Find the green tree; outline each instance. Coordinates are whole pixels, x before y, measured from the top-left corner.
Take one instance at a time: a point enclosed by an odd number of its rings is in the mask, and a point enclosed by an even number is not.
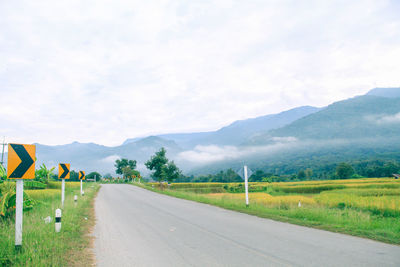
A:
[[[86,174],[86,179],[94,179],[95,177],[96,181],[99,181],[100,180],[102,176],[97,172],[93,172],[89,173],[87,176]]]
[[[352,166],[350,164],[343,162],[336,167],[336,174],[339,178],[340,179],[344,179],[349,178],[354,174],[354,170]]]
[[[307,179],[310,179],[312,177],[313,173],[312,169],[308,168],[304,171],[304,172]]]
[[[70,181],[79,181],[79,173],[74,170],[71,170],[70,173]]]
[[[297,178],[300,180],[305,180],[306,176],[306,174],[304,170],[300,170],[297,175]]]
[[[109,173],[108,173],[104,175],[103,178],[108,179],[112,179],[112,175]]]
[[[115,162],[116,173],[119,174],[123,175],[123,168],[128,166],[133,170],[135,169],[137,164],[136,160],[129,160],[125,158],[121,158],[123,159],[117,159]]]
[[[177,166],[175,165],[174,161],[171,161],[167,163],[166,173],[166,177],[168,182],[171,182],[180,177],[181,173],[181,172]]]
[[[261,170],[257,170],[256,172],[252,174],[249,178],[249,182],[259,182],[263,180],[263,178],[265,178],[271,176],[272,174],[265,173],[265,172]]]
[[[399,165],[394,162],[388,162],[384,164],[383,169],[383,175],[386,177],[392,177],[393,174],[397,174],[398,173],[400,169]]]
[[[47,183],[49,182],[50,178],[50,177],[54,175],[53,170],[54,172],[55,167],[49,168],[43,163],[40,167],[40,169],[35,172],[35,180],[43,181]]]
[[[133,179],[133,177],[138,177],[140,173],[139,172],[139,171],[133,169],[129,166],[126,166],[122,168],[122,170],[124,178]]]
[[[145,166],[150,170],[154,172],[151,174],[152,178],[160,182],[165,181],[171,182],[175,179],[176,179],[181,175],[181,171],[179,169],[175,164],[173,161],[169,161],[166,156],[166,152],[165,148],[161,148],[160,151],[156,152],[155,155],[150,158],[145,164]]]
[[[6,179],[6,175],[7,176],[5,168],[3,167],[4,166],[0,164],[0,181],[2,179]]]

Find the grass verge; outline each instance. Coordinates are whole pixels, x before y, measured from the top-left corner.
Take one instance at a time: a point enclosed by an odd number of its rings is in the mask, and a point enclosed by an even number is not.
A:
[[[250,202],[250,206],[246,207],[244,201],[237,199],[218,198],[208,197],[207,194],[198,194],[190,192],[177,191],[168,189],[162,190],[141,184],[133,184],[151,191],[175,197],[212,205],[227,209],[284,222],[305,226],[367,238],[392,244],[400,244],[400,226],[398,217],[386,217],[374,214],[368,211],[359,210],[345,207],[343,208],[334,208],[323,206],[307,206],[305,205],[300,208],[287,205],[282,205],[278,207],[271,207],[260,204]]]
[[[96,184],[85,185],[85,195],[80,197],[79,189],[74,187],[69,187],[67,182],[66,189],[64,208],[62,212],[62,227],[60,233],[55,233],[55,210],[61,206],[61,191],[57,194],[54,193],[54,189],[48,189],[37,191],[32,191],[32,197],[39,203],[31,210],[23,213],[23,242],[21,250],[17,251],[14,246],[15,232],[14,215],[7,219],[0,220],[0,266],[89,266],[94,264],[93,256],[89,249],[91,242],[89,234],[91,228],[94,224],[93,204],[94,198],[100,186]],[[44,220],[49,215],[52,219],[51,223],[46,224]],[[74,203],[74,195],[79,195],[78,202]]]

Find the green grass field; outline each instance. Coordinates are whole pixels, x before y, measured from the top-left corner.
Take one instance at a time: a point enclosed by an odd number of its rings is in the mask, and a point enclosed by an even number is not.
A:
[[[365,179],[310,181],[278,183],[249,183],[249,196],[250,204],[247,208],[245,204],[244,183],[190,183],[172,184],[162,189],[158,183],[150,183],[143,187],[151,190],[177,197],[214,205],[262,217],[338,232],[365,237],[389,243],[400,244],[400,180],[395,180],[391,178],[371,178]]]
[[[0,219],[0,266],[84,266],[92,264],[92,256],[90,250],[85,251],[90,245],[90,238],[87,233],[94,224],[93,209],[93,199],[99,187],[97,184],[84,184],[85,196],[81,197],[79,183],[67,182],[66,185],[65,202],[62,214],[62,229],[60,233],[55,233],[55,210],[61,207],[61,190],[59,189],[59,182],[52,182],[52,189],[24,190],[31,198],[35,200],[35,206],[30,210],[23,213],[23,243],[21,251],[16,251],[14,244],[15,234],[14,215],[4,219]],[[46,225],[44,220],[47,216],[52,216],[52,222]],[[73,198],[74,194],[79,196],[77,204],[74,203]]]

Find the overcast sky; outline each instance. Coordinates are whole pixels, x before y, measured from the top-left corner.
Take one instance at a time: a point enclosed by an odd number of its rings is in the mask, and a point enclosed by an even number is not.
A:
[[[75,141],[96,143],[113,146],[121,143],[128,138],[161,133],[203,131],[215,130],[236,120],[274,113],[303,105],[324,106],[336,101],[363,94],[373,87],[400,86],[400,1],[369,0],[351,1],[266,1],[131,1],[107,0],[84,1],[80,0],[56,1],[12,1],[0,0],[0,136],[6,136],[8,141],[23,143],[63,144]]]

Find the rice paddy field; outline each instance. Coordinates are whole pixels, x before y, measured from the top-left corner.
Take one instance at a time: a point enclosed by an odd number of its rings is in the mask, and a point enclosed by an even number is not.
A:
[[[271,183],[249,183],[249,208],[245,204],[244,183],[178,183],[160,188],[160,184],[156,183],[149,184],[148,188],[170,195],[214,205],[259,216],[332,231],[345,233],[369,238],[395,244],[400,244],[400,181],[392,178],[368,178],[362,179],[312,181]]]
[[[64,207],[62,210],[62,225],[61,232],[55,233],[55,210],[61,207],[61,182],[50,182],[45,189],[26,189],[24,191],[34,204],[31,209],[24,211],[23,216],[23,234],[22,249],[16,250],[14,245],[15,231],[15,214],[5,217],[0,217],[0,266],[90,266],[92,263],[91,252],[87,249],[90,245],[90,238],[88,235],[89,228],[94,224],[93,209],[93,200],[99,187],[96,183],[84,183],[85,196],[80,196],[80,182],[66,182],[65,201]],[[47,224],[45,218],[51,216],[51,222]],[[74,202],[74,195],[79,195],[77,203]]]

